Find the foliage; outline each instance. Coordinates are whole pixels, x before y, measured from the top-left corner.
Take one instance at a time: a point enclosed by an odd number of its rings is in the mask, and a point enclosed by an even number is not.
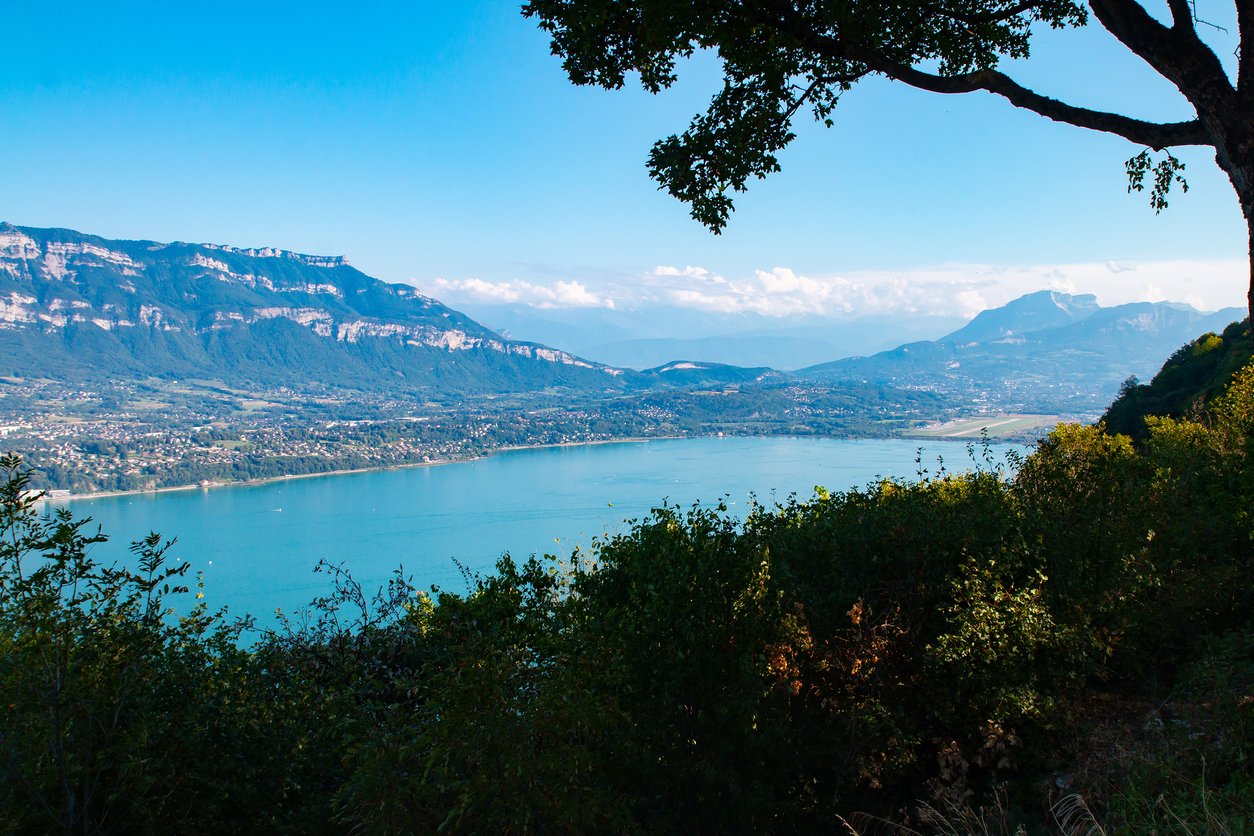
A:
[[[1083,24],[1087,15],[1082,5],[1064,0],[1018,5],[990,0],[938,6],[887,4],[812,4],[806,5],[706,2],[675,4],[604,0],[572,3],[561,0],[529,0],[523,11],[552,36],[552,50],[573,82],[618,89],[634,71],[645,89],[655,93],[676,81],[678,62],[700,50],[715,50],[723,65],[724,83],[705,113],[695,117],[685,132],[657,141],[649,157],[649,171],[672,195],[690,205],[693,217],[717,233],[727,224],[732,208],[730,193],[746,191],[748,182],[779,170],[778,154],[795,138],[790,122],[803,111],[829,126],[840,97],[860,79],[874,72],[902,78],[888,66],[930,65],[947,76],[992,70],[1002,57],[1026,57],[1032,24],[1041,23],[1056,27]]]
[[[1150,191],[1150,204],[1157,214],[1168,206],[1167,197],[1174,185],[1179,185],[1183,194],[1188,192],[1187,182],[1181,172],[1186,168],[1185,164],[1169,152],[1157,164],[1153,162],[1148,148],[1127,161],[1128,191],[1143,192],[1146,175],[1153,171],[1153,184]]]
[[[98,565],[90,551],[100,537],[66,512],[39,517],[19,462],[8,456],[0,499],[0,830],[361,832],[810,832],[875,821],[923,833],[1105,823],[1108,832],[1238,826],[1254,795],[1249,774],[1251,558],[1254,553],[1254,367],[1247,367],[1196,419],[1153,419],[1140,445],[1097,427],[1061,426],[1009,472],[972,447],[972,473],[920,473],[917,482],[891,481],[754,508],[740,521],[723,507],[662,508],[568,562],[503,557],[492,575],[468,578],[466,592],[418,591],[402,573],[372,595],[338,565],[323,563],[331,592],[261,635],[181,599],[187,567],[166,561],[171,544],[154,534],[135,546],[134,568]]]
[[[0,829],[16,832],[49,831],[154,830],[164,821],[182,819],[199,806],[230,802],[229,777],[219,771],[212,752],[226,742],[212,703],[240,677],[234,630],[197,603],[179,617],[166,604],[167,596],[188,591],[180,582],[189,566],[167,564],[166,553],[172,544],[153,534],[133,546],[138,571],[96,563],[89,548],[105,538],[88,532],[89,520],[74,520],[66,509],[51,517],[39,517],[18,460],[10,455],[0,460],[6,479],[0,486],[0,766]],[[207,759],[200,770],[185,771],[189,749]]]
[[[1206,334],[1176,350],[1149,384],[1142,385],[1134,380],[1126,382],[1118,397],[1107,410],[1103,418],[1107,430],[1113,434],[1125,434],[1139,441],[1147,437],[1146,416],[1181,418],[1200,418],[1206,404],[1222,394],[1236,373],[1250,362],[1252,344],[1249,324],[1247,320],[1229,326],[1220,334]]]
[[[1250,741],[1254,739],[1254,714],[1249,701],[1254,682],[1254,635],[1248,627],[1208,638],[1206,652],[1187,665],[1170,700],[1149,717],[1138,740],[1131,744],[1110,776],[1108,821],[1111,833],[1228,834],[1248,833],[1254,806],[1254,775],[1251,771]]]

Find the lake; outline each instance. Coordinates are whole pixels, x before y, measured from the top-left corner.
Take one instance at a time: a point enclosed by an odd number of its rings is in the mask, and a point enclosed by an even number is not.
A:
[[[775,437],[662,440],[508,451],[479,460],[445,465],[295,479],[264,484],[71,500],[76,517],[91,516],[112,540],[94,548],[97,558],[126,560],[128,544],[154,530],[179,541],[170,554],[204,573],[206,598],[212,607],[228,606],[231,614],[251,613],[264,618],[278,607],[289,613],[330,590],[326,576],[311,571],[321,558],[343,563],[368,590],[380,586],[398,565],[423,589],[435,585],[460,592],[466,587],[454,560],[475,571],[489,571],[504,550],[520,558],[537,552],[568,556],[574,548],[627,529],[627,523],[662,503],[712,505],[725,496],[731,514],[742,518],[754,493],[760,503],[812,495],[816,484],[837,491],[867,484],[878,477],[916,477],[916,451],[923,446],[923,467],[936,471],[938,455],[952,471],[972,468],[965,442],[904,439],[855,440]],[[999,460],[1007,449],[1024,450],[1014,445],[993,445]]]

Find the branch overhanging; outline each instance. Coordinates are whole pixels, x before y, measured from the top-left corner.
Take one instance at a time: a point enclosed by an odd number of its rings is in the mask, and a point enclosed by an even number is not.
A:
[[[1186,145],[1212,145],[1213,141],[1199,120],[1165,123],[1150,122],[1114,113],[1075,106],[1037,93],[1019,84],[999,70],[985,69],[949,76],[930,73],[893,60],[875,50],[849,43],[835,36],[818,34],[794,21],[773,17],[766,23],[783,28],[799,43],[828,58],[859,62],[873,71],[916,88],[942,94],[957,94],[984,91],[1000,95],[1016,106],[1030,110],[1049,119],[1079,127],[1118,135],[1135,143],[1155,149]]]

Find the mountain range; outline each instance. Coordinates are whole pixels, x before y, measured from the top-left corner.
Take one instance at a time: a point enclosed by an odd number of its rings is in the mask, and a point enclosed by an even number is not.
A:
[[[795,372],[773,372],[773,363],[724,363],[731,344],[759,341],[763,350],[796,359],[796,341],[827,359],[840,356],[833,341],[874,348],[903,332],[905,320],[866,320],[839,338],[828,334],[818,322],[801,322],[788,331],[753,330],[762,323],[742,315],[703,314],[684,338],[664,337],[666,324],[600,311],[535,313],[532,324],[546,317],[551,327],[639,353],[622,367],[587,359],[575,351],[512,338],[406,285],[383,282],[357,270],[341,257],[305,255],[273,248],[248,249],[222,245],[110,240],[65,229],[40,229],[1,224],[0,229],[0,375],[79,381],[202,378],[248,387],[343,388],[441,399],[471,394],[565,392],[594,398],[656,389],[749,384],[837,386],[848,383],[937,392],[964,409],[1095,414],[1105,407],[1128,375],[1149,377],[1178,345],[1243,316],[1238,308],[1207,314],[1181,304],[1144,302],[1103,308],[1093,296],[1040,291],[985,312],[936,340],[910,342],[878,353],[812,365]],[[737,323],[750,329],[741,335],[717,332]],[[488,314],[505,319],[510,311],[499,307]]]
[[[1003,307],[982,312],[965,326],[938,340],[913,342],[867,357],[848,358],[803,369],[796,374],[802,379],[830,384],[848,381],[922,388],[943,393],[976,407],[1071,414],[1096,414],[1106,407],[1127,377],[1150,377],[1177,347],[1206,331],[1222,331],[1231,321],[1243,319],[1245,311],[1233,307],[1209,314],[1179,303],[1140,302],[1102,308],[1094,296],[1042,291],[1018,298]]]
[[[538,344],[508,339],[407,285],[387,283],[361,273],[340,257],[311,256],[273,248],[245,249],[219,245],[109,240],[69,230],[18,227],[0,223],[0,374],[78,380],[126,377],[208,377],[251,386],[338,386],[418,391],[433,395],[568,387],[583,391],[618,391],[631,384],[623,371]]]

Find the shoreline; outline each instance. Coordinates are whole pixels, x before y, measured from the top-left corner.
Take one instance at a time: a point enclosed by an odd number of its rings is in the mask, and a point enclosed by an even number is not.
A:
[[[210,490],[223,488],[251,487],[293,480],[439,466],[479,461],[501,453],[523,451],[627,443],[636,443],[663,440],[680,440],[694,436],[656,436],[530,445],[514,445],[494,449],[478,455],[439,460],[381,465],[372,467],[338,469],[308,473],[292,474],[235,481],[215,481],[209,484],[193,484],[120,491],[103,491],[55,496],[45,495],[38,500],[42,503],[65,503],[77,501],[199,490]]]
[[[55,496],[42,496],[38,502],[53,504],[130,496],[225,488],[252,487],[293,480],[460,464],[483,460],[498,454],[523,451],[690,439],[716,436],[692,435],[668,435],[664,436],[634,437],[528,445],[514,445],[497,448],[477,455],[423,462],[409,462],[357,468],[346,468],[307,473],[291,474],[235,481],[215,481],[209,484],[192,484],[120,491],[103,491]],[[950,442],[971,441],[967,433],[936,432],[973,419],[956,419],[950,421],[897,433],[886,438]],[[983,417],[977,421],[992,418],[1057,417],[1055,416],[1001,415]],[[989,440],[995,443],[1017,443],[1011,438],[991,436]]]

